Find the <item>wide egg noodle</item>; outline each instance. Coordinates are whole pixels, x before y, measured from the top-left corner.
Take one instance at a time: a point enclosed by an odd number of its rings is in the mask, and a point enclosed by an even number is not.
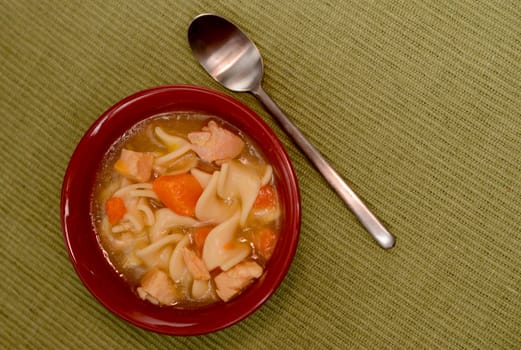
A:
[[[255,171],[236,161],[230,161],[230,162],[223,164],[218,184],[217,192],[221,198],[232,198],[236,197],[240,198],[241,206],[240,224],[244,227],[250,211],[256,199],[261,186],[261,176]]]
[[[229,269],[246,257],[251,251],[250,246],[246,243],[234,242],[234,236],[239,227],[240,211],[237,211],[231,218],[215,227],[208,235],[203,246],[202,258],[208,269],[210,271],[218,267]],[[230,264],[230,262],[234,262],[234,264]],[[243,257],[240,259],[237,257]]]
[[[192,153],[188,153],[179,158],[165,169],[164,172],[159,174],[164,175],[176,175],[186,173],[192,169],[197,166],[199,159]]]
[[[150,226],[154,225],[155,221],[155,216],[153,211],[147,201],[143,198],[141,198],[136,208],[136,210],[142,213],[145,225]]]
[[[156,127],[154,130],[157,136],[166,147],[170,150],[174,150],[179,148],[184,145],[188,144],[188,141],[184,138],[169,134],[160,127]]]
[[[223,198],[218,196],[217,191],[217,186],[221,172],[215,171],[212,175],[208,184],[201,195],[196,204],[195,215],[200,221],[208,221],[220,223],[228,219],[237,211],[238,205],[237,201],[230,201],[226,202]]]
[[[170,244],[174,244],[178,242],[185,237],[181,234],[172,234],[164,237],[142,248],[135,251],[135,254],[142,259],[148,255],[155,254],[166,246]]]
[[[189,227],[196,226],[200,223],[193,218],[179,215],[175,213],[171,210],[167,208],[161,208],[156,211],[156,215],[155,224],[150,228],[149,235],[151,242],[154,242],[160,239],[168,233],[171,229],[179,227]]]
[[[170,262],[168,270],[170,277],[183,292],[185,294],[189,294],[190,288],[192,281],[192,276],[186,267],[183,256],[183,248],[187,246],[190,242],[189,235],[185,235],[185,237],[178,243],[173,252],[170,258]]]
[[[212,285],[211,280],[194,280],[192,286],[192,290],[191,295],[193,299],[197,300],[201,299],[205,299],[207,297],[212,293],[213,289]]]
[[[212,174],[207,173],[201,170],[196,168],[192,168],[190,171],[191,174],[196,178],[203,188],[206,188],[210,181],[212,177]]]
[[[178,158],[192,149],[190,143],[184,138],[168,134],[162,128],[158,127],[154,130],[156,134],[165,145],[168,149],[168,153],[156,158],[154,162],[155,166],[165,166],[174,161]]]

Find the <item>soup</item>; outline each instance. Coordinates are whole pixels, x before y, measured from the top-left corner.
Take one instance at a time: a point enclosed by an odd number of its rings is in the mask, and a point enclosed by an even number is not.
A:
[[[93,219],[100,243],[108,260],[140,298],[159,305],[174,305],[180,307],[195,307],[216,302],[228,302],[237,296],[262,275],[274,249],[279,235],[281,210],[272,168],[253,141],[247,136],[218,117],[186,112],[177,112],[154,116],[136,125],[118,140],[105,157],[97,178],[92,205]]]

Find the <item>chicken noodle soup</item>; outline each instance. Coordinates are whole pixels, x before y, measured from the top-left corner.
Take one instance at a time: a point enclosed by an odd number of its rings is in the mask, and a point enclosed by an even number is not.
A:
[[[261,276],[274,249],[279,233],[281,210],[272,169],[254,143],[245,135],[215,116],[176,112],[152,117],[134,127],[115,143],[106,156],[98,177],[93,204],[94,219],[100,242],[110,262],[142,299],[161,305],[194,306],[231,300]]]

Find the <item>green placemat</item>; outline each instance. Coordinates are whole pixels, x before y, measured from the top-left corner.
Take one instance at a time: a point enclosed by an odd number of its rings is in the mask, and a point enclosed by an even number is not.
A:
[[[521,349],[521,4],[517,1],[229,1],[4,1],[0,1],[0,110],[3,116],[0,131],[1,184],[0,233],[0,349],[180,348],[274,349],[289,348],[448,348]],[[130,93],[154,86],[173,83],[202,85],[224,91],[205,74],[192,57],[185,38],[189,21],[201,12],[216,12],[241,25],[256,42],[266,62],[265,88],[397,237],[397,246],[388,252],[380,249],[253,97],[245,94],[230,94],[255,109],[274,129],[285,144],[297,170],[302,194],[303,218],[300,245],[289,274],[273,297],[251,317],[221,332],[199,337],[171,337],[140,330],[109,313],[87,292],[73,271],[63,243],[59,219],[59,195],[66,164],[82,134],[103,111]]]

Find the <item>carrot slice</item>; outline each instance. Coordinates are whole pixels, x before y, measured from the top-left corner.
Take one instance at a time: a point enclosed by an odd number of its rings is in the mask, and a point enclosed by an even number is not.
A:
[[[198,180],[192,175],[188,173],[182,174],[161,176],[153,181],[152,188],[163,204],[178,214],[186,216],[194,216],[196,203],[203,191],[203,189]]]
[[[277,236],[275,230],[271,228],[265,227],[257,231],[254,237],[253,242],[258,253],[260,255],[266,259],[266,260],[270,258],[274,250],[277,240]]]
[[[229,241],[225,243],[224,242],[223,249],[228,250],[230,250],[234,248],[235,246],[233,241]]]
[[[126,208],[124,203],[122,199],[118,197],[112,197],[106,201],[105,206],[105,210],[107,214],[110,223],[113,225],[120,221],[122,219],[126,212]]]
[[[256,199],[253,206],[254,209],[259,209],[272,208],[276,206],[277,202],[277,197],[276,192],[273,186],[269,185],[263,185],[260,189]]]
[[[194,233],[194,241],[197,251],[201,257],[202,253],[202,252],[206,238],[210,232],[213,228],[214,227],[209,226],[207,227],[201,227],[196,229]]]

